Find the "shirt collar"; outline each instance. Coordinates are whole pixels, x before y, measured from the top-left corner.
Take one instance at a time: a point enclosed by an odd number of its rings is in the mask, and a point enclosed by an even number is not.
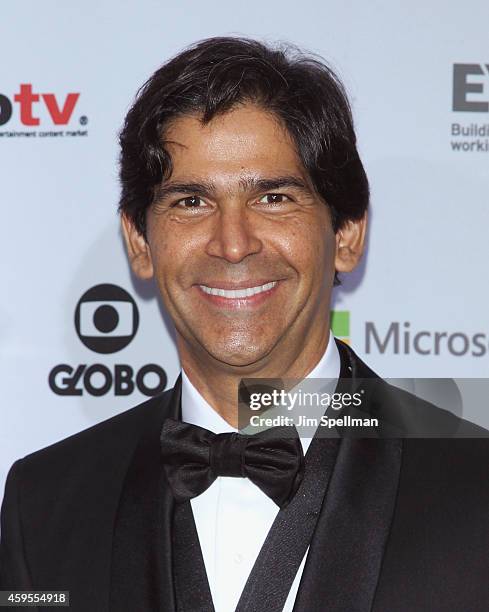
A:
[[[182,419],[185,422],[200,426],[209,430],[215,433],[224,433],[237,432],[238,430],[234,428],[214,410],[193,385],[183,369],[182,370],[182,392],[181,397]],[[339,377],[341,364],[339,352],[331,330],[326,349],[318,363],[305,378],[313,378],[336,379]]]

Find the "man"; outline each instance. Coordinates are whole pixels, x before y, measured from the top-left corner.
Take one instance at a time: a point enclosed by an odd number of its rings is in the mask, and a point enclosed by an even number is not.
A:
[[[217,38],[200,42],[161,67],[144,86],[126,118],[121,137],[122,226],[132,268],[140,278],[155,278],[174,325],[182,370],[173,389],[111,419],[16,462],[9,473],[2,513],[1,588],[69,590],[71,607],[78,612],[170,610],[261,611],[476,611],[489,609],[488,443],[481,439],[400,439],[405,433],[482,436],[485,432],[436,409],[434,420],[425,416],[430,406],[386,385],[344,344],[332,338],[328,316],[335,275],[353,270],[362,256],[367,220],[368,184],[357,150],[349,105],[340,82],[326,66],[293,50],[273,50],[253,40]],[[346,437],[299,439],[295,429],[271,429],[252,437],[237,436],[239,384],[243,378],[290,379],[330,378],[357,389],[364,382],[370,399],[365,411],[381,417],[384,430]]]

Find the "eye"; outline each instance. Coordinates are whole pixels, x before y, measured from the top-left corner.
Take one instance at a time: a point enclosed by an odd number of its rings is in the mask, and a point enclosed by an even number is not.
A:
[[[284,194],[276,193],[269,193],[261,197],[258,201],[259,203],[271,205],[276,205],[284,203],[288,201],[291,201],[289,197]]]
[[[177,207],[189,209],[190,208],[200,208],[199,204],[203,201],[199,196],[188,196],[178,200],[171,205],[171,207]]]

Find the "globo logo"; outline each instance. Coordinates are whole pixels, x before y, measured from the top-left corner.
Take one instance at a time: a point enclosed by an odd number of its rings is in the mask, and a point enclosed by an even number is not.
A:
[[[136,334],[139,323],[139,314],[137,306],[134,300],[128,292],[120,287],[112,284],[102,284],[93,287],[84,293],[77,304],[75,312],[75,328],[80,339],[85,346],[95,352],[105,354],[117,352],[126,347],[132,340]]]
[[[103,364],[95,364],[91,365],[81,364],[75,368],[67,364],[60,364],[51,370],[48,381],[52,391],[58,395],[67,396],[82,396],[85,392],[90,395],[99,397],[108,394],[112,389],[115,396],[126,396],[132,394],[136,388],[143,394],[150,397],[162,392],[166,388],[167,376],[163,368],[156,364],[148,364],[142,367],[137,372],[128,364],[117,364],[111,369]]]
[[[83,345],[91,351],[103,355],[114,353],[122,350],[129,345],[136,335],[139,324],[139,312],[135,300],[124,288],[113,284],[99,284],[85,291],[75,307],[74,323],[77,334]],[[112,392],[115,396],[126,396],[132,394],[136,389],[146,396],[153,396],[165,390],[167,382],[167,375],[164,369],[156,363],[145,364],[136,371],[130,364],[120,363],[109,366],[102,363],[70,365],[66,363],[53,366],[48,377],[48,384],[53,392],[62,396],[80,396],[87,394],[98,397]]]

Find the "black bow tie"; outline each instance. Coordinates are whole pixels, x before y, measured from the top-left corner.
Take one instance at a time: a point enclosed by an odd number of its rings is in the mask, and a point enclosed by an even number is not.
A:
[[[204,428],[167,417],[164,422],[161,434],[161,449],[165,471],[174,496],[178,503],[197,496],[207,489],[218,476],[247,477],[274,501],[280,508],[285,507],[295,494],[303,478],[304,462],[302,446],[295,427],[274,427],[252,435],[233,433],[216,434]]]

